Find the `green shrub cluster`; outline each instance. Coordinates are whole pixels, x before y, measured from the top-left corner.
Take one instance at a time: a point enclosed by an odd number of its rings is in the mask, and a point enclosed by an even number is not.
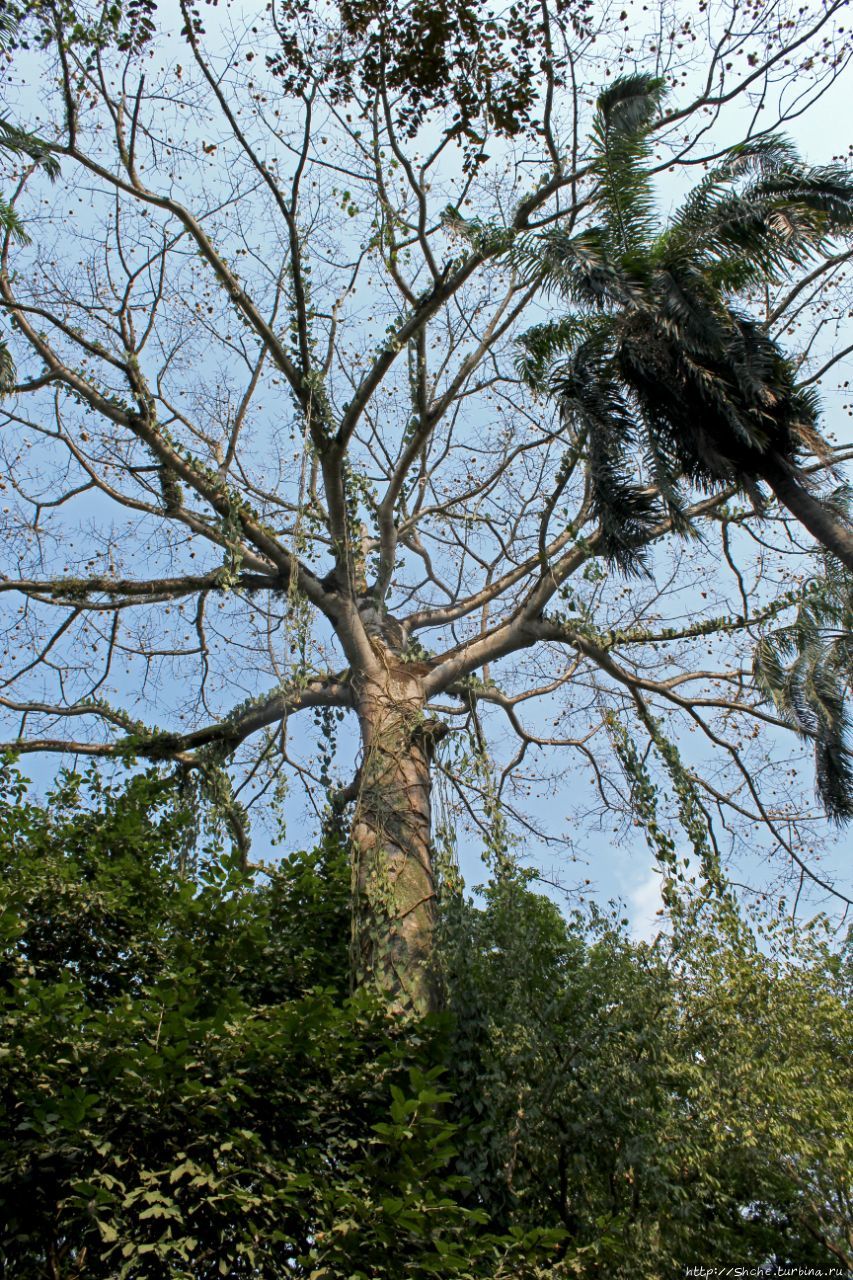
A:
[[[6,767],[0,804],[0,1092],[0,1267],[15,1278],[303,1277],[315,1280],[445,1277],[671,1276],[692,1262],[838,1264],[848,1250],[851,1150],[849,968],[819,940],[774,931],[761,947],[729,909],[711,905],[682,918],[665,948],[632,944],[616,919],[586,915],[568,919],[506,866],[477,906],[446,890],[441,948],[448,1012],[417,1023],[391,1015],[366,994],[349,991],[349,876],[344,842],[332,831],[318,847],[253,880],[211,841],[189,867],[181,851],[195,846],[195,816],[157,772],[139,773],[117,784],[67,774],[44,805],[32,802],[14,769]]]

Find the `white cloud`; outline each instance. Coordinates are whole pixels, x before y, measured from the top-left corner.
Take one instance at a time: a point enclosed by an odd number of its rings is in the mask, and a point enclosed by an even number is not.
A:
[[[656,913],[662,908],[661,887],[662,876],[657,868],[649,868],[645,877],[634,886],[627,894],[627,904],[631,935],[635,941],[652,941],[661,928],[662,918]]]

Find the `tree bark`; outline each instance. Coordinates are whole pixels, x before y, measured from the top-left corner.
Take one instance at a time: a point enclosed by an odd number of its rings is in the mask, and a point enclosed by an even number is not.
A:
[[[797,476],[794,470],[777,459],[767,457],[762,468],[762,477],[770,487],[778,499],[813,536],[823,546],[838,557],[847,568],[853,571],[853,529],[840,518],[828,504],[815,497]]]
[[[396,1012],[428,1013],[439,1006],[433,960],[436,907],[436,886],[431,849],[431,759],[436,741],[445,726],[424,719],[425,698],[422,680],[389,651],[383,650],[383,673],[366,677],[357,695],[363,754],[352,832],[353,916],[352,937],[354,982],[374,982]]]

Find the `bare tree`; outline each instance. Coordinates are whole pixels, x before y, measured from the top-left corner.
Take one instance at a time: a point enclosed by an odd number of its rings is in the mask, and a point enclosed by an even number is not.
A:
[[[678,529],[666,513],[644,533],[653,572],[627,581],[607,568],[588,487],[588,451],[518,377],[518,336],[549,314],[541,277],[520,265],[513,246],[548,228],[580,229],[590,209],[589,127],[597,91],[613,71],[638,66],[666,77],[671,92],[653,133],[662,181],[693,174],[744,137],[770,133],[807,111],[845,70],[851,52],[842,0],[791,7],[776,0],[651,6],[531,3],[502,16],[477,3],[405,8],[281,6],[200,14],[194,9],[54,3],[31,5],[6,80],[7,97],[62,164],[53,188],[36,167],[11,169],[6,188],[32,243],[4,240],[0,292],[18,373],[4,404],[6,667],[2,698],[16,751],[163,760],[234,790],[220,798],[245,854],[245,804],[295,775],[319,809],[352,806],[354,974],[374,977],[400,1007],[434,1002],[429,961],[436,910],[431,789],[436,770],[472,822],[489,825],[497,811],[527,823],[524,794],[557,772],[584,771],[605,814],[636,813],[650,750],[671,782],[671,807],[710,864],[745,824],[811,876],[816,814],[781,763],[788,724],[754,687],[749,670],[755,638],[796,605],[811,571],[807,539],[783,511],[735,502],[732,489],[694,494]],[[846,245],[834,241],[751,299],[769,330],[796,344],[805,377],[826,381],[844,354]],[[334,723],[354,713],[361,745],[354,778],[336,786],[331,772]],[[310,710],[323,748],[316,763],[298,726]],[[672,743],[687,727],[704,745],[678,753]],[[38,83],[44,107],[34,110],[25,83]]]

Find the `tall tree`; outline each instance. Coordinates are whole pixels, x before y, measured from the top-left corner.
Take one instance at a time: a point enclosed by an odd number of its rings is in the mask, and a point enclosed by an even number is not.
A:
[[[19,381],[6,401],[2,446],[9,474],[7,674],[3,697],[15,750],[168,760],[207,787],[247,853],[246,810],[291,776],[319,809],[352,806],[353,972],[375,976],[397,1008],[434,1002],[428,962],[435,919],[433,778],[441,778],[445,832],[464,819],[489,827],[497,812],[531,823],[525,797],[574,758],[593,786],[579,800],[594,822],[619,823],[634,801],[626,744],[647,743],[670,790],[669,811],[703,852],[741,824],[830,890],[813,861],[815,813],[782,766],[784,720],[752,685],[747,668],[755,631],[797,604],[808,565],[781,515],[762,525],[760,574],[749,555],[759,515],[734,503],[735,486],[686,496],[643,527],[659,576],[629,587],[608,569],[611,546],[588,482],[595,455],[518,382],[516,338],[541,316],[544,280],[518,267],[515,245],[550,226],[571,235],[597,220],[598,152],[583,141],[607,67],[654,66],[674,92],[653,130],[660,168],[692,173],[744,140],[737,110],[761,92],[749,145],[818,101],[845,69],[851,51],[838,0],[778,22],[778,0],[684,8],[671,22],[628,3],[618,23],[586,2],[515,6],[505,16],[483,3],[315,6],[291,0],[251,19],[182,1],[179,17],[148,2],[108,6],[43,0],[26,8],[5,88],[18,120],[30,117],[63,169],[54,189],[28,167],[15,173],[14,203],[33,237],[29,247],[4,239],[0,303],[13,324]],[[777,326],[805,321],[843,289],[847,250],[827,243],[814,262],[791,261],[767,302]],[[684,764],[669,739],[687,724],[704,745]],[[844,343],[819,350],[814,376],[827,376]],[[350,714],[358,731],[335,746],[338,719]],[[359,760],[353,777],[341,773],[356,738]],[[687,521],[702,538],[683,542]]]

